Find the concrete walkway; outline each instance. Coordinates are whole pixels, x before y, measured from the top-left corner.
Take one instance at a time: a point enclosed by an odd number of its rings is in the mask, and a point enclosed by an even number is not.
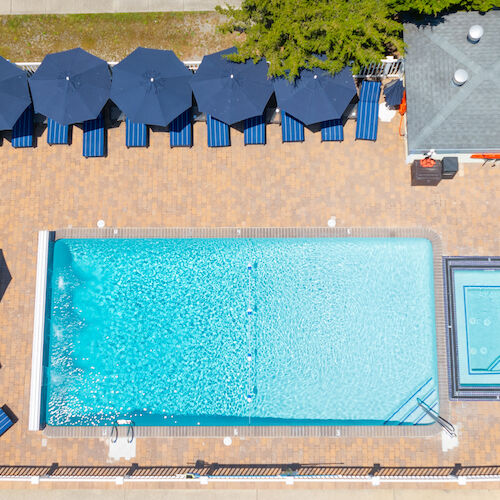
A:
[[[135,12],[193,11],[206,11],[213,10],[216,5],[224,5],[228,3],[235,6],[241,5],[241,0],[120,0],[0,0],[0,15],[37,14],[60,14],[83,13],[112,13]]]

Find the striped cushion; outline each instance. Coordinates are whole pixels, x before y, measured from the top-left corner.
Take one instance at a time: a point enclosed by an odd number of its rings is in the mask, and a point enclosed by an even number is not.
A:
[[[147,147],[148,143],[148,128],[146,124],[142,123],[137,123],[133,122],[127,118],[126,121],[126,147]]]
[[[290,115],[284,111],[282,111],[282,121],[281,125],[282,129],[282,142],[300,142],[304,141],[304,126],[302,122],[294,118]]]
[[[265,116],[262,115],[249,118],[244,121],[244,141],[245,145],[254,144],[266,144],[266,126],[264,117]]]
[[[102,157],[105,153],[105,134],[103,113],[101,112],[96,119],[83,122],[83,157]]]
[[[322,122],[321,127],[321,131],[322,141],[343,141],[344,137],[342,123],[340,119],[330,120]]]
[[[170,147],[192,147],[192,126],[191,109],[188,109],[171,122],[169,126],[170,136]]]
[[[380,82],[375,82],[365,81],[362,85],[360,95],[360,100],[358,104],[356,130],[356,139],[369,140],[375,141],[377,137],[378,127],[378,115],[379,101],[381,86]]]
[[[16,148],[24,148],[33,146],[33,108],[30,104],[22,114],[15,124],[12,130],[12,146]]]
[[[50,118],[48,118],[47,123],[47,142],[49,145],[60,144],[69,144],[69,125],[62,125]]]
[[[1,435],[8,429],[14,424],[4,411],[0,408],[0,435]]]
[[[381,90],[381,83],[373,81],[364,81],[361,87],[359,100],[367,102],[377,102],[378,104]]]
[[[214,118],[209,114],[207,114],[207,131],[208,147],[223,147],[230,146],[230,137],[229,126],[225,123]]]

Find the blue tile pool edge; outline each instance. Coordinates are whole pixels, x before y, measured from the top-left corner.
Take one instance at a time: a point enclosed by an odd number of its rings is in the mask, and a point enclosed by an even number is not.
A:
[[[312,238],[317,237],[370,238],[425,238],[431,242],[433,257],[437,363],[440,415],[449,419],[449,399],[445,397],[447,384],[445,324],[443,309],[443,276],[439,269],[442,264],[442,246],[440,236],[432,230],[425,228],[322,228],[103,228],[69,228],[51,232],[53,241],[63,238],[224,238],[232,237],[251,238]],[[236,435],[252,437],[305,437],[309,436],[328,437],[399,437],[408,436],[423,437],[438,434],[441,430],[437,424],[416,426],[368,425],[334,426],[296,426],[194,427],[142,426],[136,428],[136,436],[141,437],[221,437],[229,435]],[[112,427],[59,427],[45,426],[43,430],[48,437],[108,437]]]
[[[454,288],[454,270],[486,270],[490,269],[500,270],[500,257],[496,256],[443,256],[443,276],[447,354],[448,386],[448,392],[451,400],[500,400],[500,386],[466,386],[460,384],[458,360],[459,358],[457,338],[456,307]]]

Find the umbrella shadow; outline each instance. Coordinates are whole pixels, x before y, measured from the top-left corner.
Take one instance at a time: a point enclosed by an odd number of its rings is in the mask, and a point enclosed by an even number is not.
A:
[[[4,255],[3,250],[0,249],[0,301],[1,301],[6,291],[8,286],[12,280],[12,277],[8,268]]]

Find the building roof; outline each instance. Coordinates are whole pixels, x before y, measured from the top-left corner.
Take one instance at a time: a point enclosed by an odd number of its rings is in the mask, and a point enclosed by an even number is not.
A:
[[[500,10],[481,14],[474,12],[461,12],[445,16],[429,24],[405,24],[404,39],[407,45],[407,54],[405,58],[405,73],[407,97],[407,127],[408,149],[410,154],[420,154],[435,148],[437,153],[478,153],[490,151],[500,151]],[[484,34],[478,44],[471,44],[467,38],[469,28],[477,23],[484,28]],[[451,82],[456,69],[465,69],[470,77],[460,88]]]

